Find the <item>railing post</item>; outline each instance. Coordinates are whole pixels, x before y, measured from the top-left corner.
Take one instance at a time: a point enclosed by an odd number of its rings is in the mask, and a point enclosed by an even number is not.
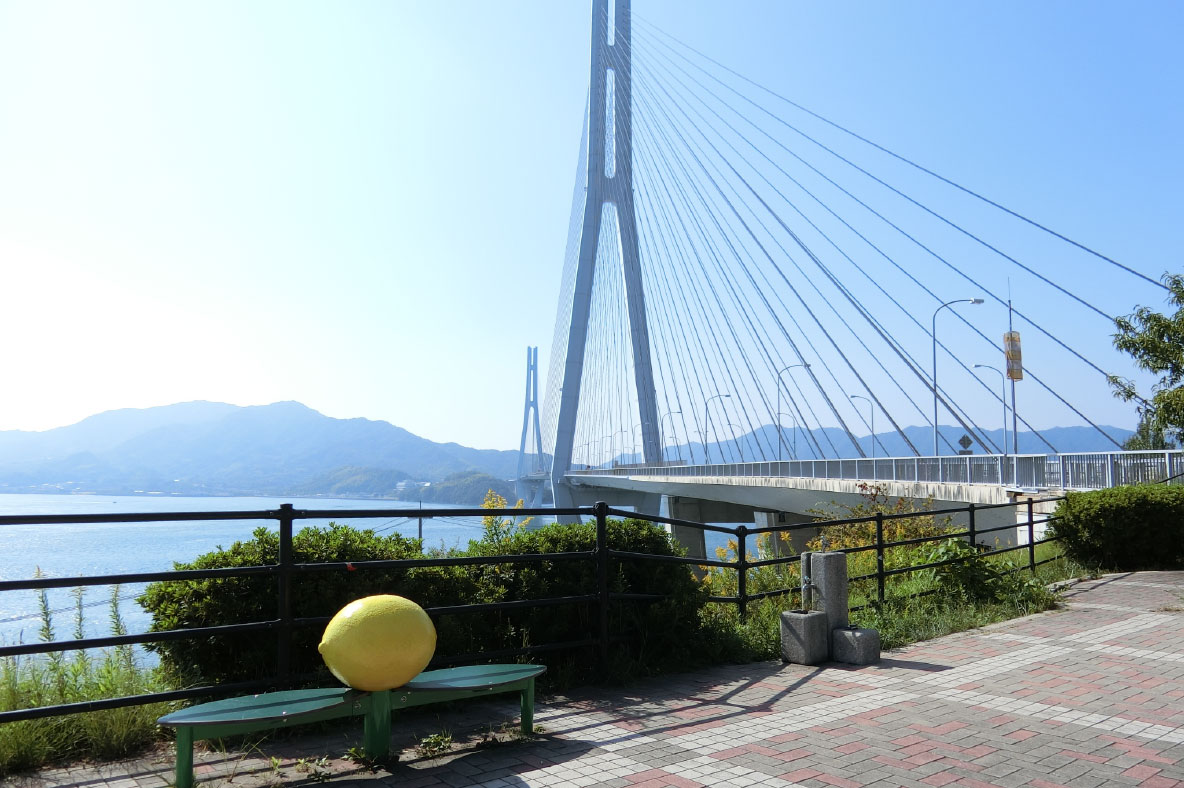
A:
[[[277,635],[277,673],[281,682],[286,682],[291,669],[290,659],[292,630],[291,589],[292,568],[294,563],[292,544],[293,532],[293,506],[289,502],[280,505],[279,522],[278,592],[278,613],[279,627]]]
[[[600,664],[603,675],[607,675],[609,648],[609,598],[608,573],[607,504],[602,501],[594,503],[594,511],[596,519],[596,551],[598,607],[598,632]]]
[[[747,584],[747,562],[746,549],[747,527],[741,523],[736,530],[738,541],[737,565],[738,577],[738,602],[739,615],[741,623],[746,622]]]
[[[1035,571],[1034,507],[1034,502],[1030,497],[1027,501],[1027,518],[1029,565],[1030,570],[1034,575]]]
[[[876,552],[877,570],[878,600],[882,605],[885,601],[886,596],[885,589],[884,533],[883,516],[883,512],[877,512],[875,521],[876,525]]]
[[[968,537],[970,546],[977,549],[976,518],[974,502],[968,503]]]

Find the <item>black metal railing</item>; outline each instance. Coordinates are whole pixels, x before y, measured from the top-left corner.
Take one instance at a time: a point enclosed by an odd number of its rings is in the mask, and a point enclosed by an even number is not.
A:
[[[0,593],[154,582],[269,575],[276,578],[276,617],[270,620],[174,630],[0,646],[0,659],[86,649],[114,647],[252,632],[275,632],[277,675],[266,679],[0,712],[0,723],[216,695],[239,694],[290,685],[312,677],[290,673],[293,630],[326,624],[328,617],[295,617],[291,605],[293,587],[308,573],[546,562],[592,562],[597,586],[577,595],[424,608],[433,616],[582,604],[596,605],[596,629],[583,639],[435,658],[432,667],[572,649],[596,648],[602,665],[607,664],[611,645],[619,635],[610,631],[610,605],[623,600],[654,601],[666,598],[661,594],[610,591],[611,561],[644,561],[687,565],[688,570],[713,568],[737,571],[736,595],[708,595],[708,602],[736,605],[741,620],[746,616],[749,603],[776,596],[791,596],[800,592],[798,586],[749,592],[749,573],[767,567],[799,564],[799,555],[750,556],[750,540],[769,533],[774,544],[782,533],[874,522],[874,542],[841,550],[851,554],[875,551],[875,572],[849,578],[851,583],[875,580],[877,603],[886,602],[888,579],[969,559],[953,559],[888,569],[885,560],[889,549],[964,537],[974,544],[984,535],[1006,531],[1025,532],[1026,542],[984,552],[995,555],[1027,550],[1026,571],[1055,558],[1037,562],[1035,548],[1053,539],[1036,539],[1036,527],[1053,520],[1052,516],[1036,517],[1035,505],[1060,499],[1023,502],[887,514],[790,525],[728,527],[616,509],[605,504],[565,509],[360,509],[302,510],[285,503],[275,510],[250,511],[0,516],[0,527],[11,524],[83,524],[249,520],[272,520],[278,524],[279,550],[277,563],[257,566],[0,581]],[[489,517],[592,517],[596,522],[594,548],[588,551],[488,556],[454,556],[354,562],[299,563],[292,549],[294,524],[298,520]],[[642,553],[609,548],[608,518],[628,518],[725,534],[736,538],[736,560]],[[931,518],[965,515],[968,527],[931,536],[886,542],[884,524],[898,518]],[[1023,520],[987,529],[977,527],[977,515],[986,510],[1025,507]]]

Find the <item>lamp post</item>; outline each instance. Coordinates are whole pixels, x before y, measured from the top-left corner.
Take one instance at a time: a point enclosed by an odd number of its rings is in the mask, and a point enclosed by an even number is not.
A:
[[[1008,431],[1007,426],[1006,377],[1002,371],[990,365],[982,364],[974,364],[973,369],[987,369],[995,372],[1000,375],[1001,381],[1001,400],[1003,404],[1002,419],[1003,432],[1002,447],[1003,456],[1006,457],[1008,453],[1006,452]]]
[[[629,437],[629,430],[622,428],[613,433],[613,444],[615,447],[615,436],[618,434],[623,434]],[[625,446],[624,442],[622,442],[622,453]]]
[[[933,365],[932,370],[933,398],[934,406],[933,439],[933,457],[939,456],[938,441],[938,396],[937,373],[937,342],[936,323],[937,315],[944,309],[958,303],[966,303],[977,305],[984,303],[983,298],[970,298],[966,299],[959,299],[944,303],[934,311],[932,319],[932,328],[931,332],[933,353],[932,358]]]
[[[668,416],[681,415],[681,410],[678,411],[668,412],[660,417],[659,421],[660,443],[662,448],[661,455],[661,459],[665,461],[665,452],[666,444],[662,430],[662,424],[664,419]],[[678,456],[681,461],[681,454],[679,449]],[[672,431],[673,429],[673,418],[671,418]]]
[[[631,435],[632,444],[631,449],[632,454],[631,459],[636,459],[637,453],[637,430],[643,426],[640,423],[632,428]]]
[[[874,410],[875,410],[873,402],[863,395],[849,395],[852,400],[858,399],[865,401],[869,407],[871,434],[871,458],[873,461],[873,478],[874,476],[874,462],[876,457],[875,448]]]
[[[603,450],[604,441],[609,441],[609,464],[611,469],[611,463],[612,447],[611,442],[615,434],[605,435],[598,443],[598,447],[597,456],[599,460],[599,452]]]
[[[710,464],[709,450],[707,441],[710,433],[710,413],[709,406],[714,399],[730,398],[731,394],[720,394],[718,393],[708,398],[705,404],[705,421],[704,448],[707,464]]]
[[[809,368],[811,366],[807,363],[799,363],[786,366],[777,372],[777,391],[778,397],[777,401],[778,419],[778,461],[782,461],[781,452],[783,440],[780,417],[781,413],[780,409],[781,389],[781,374],[788,370],[797,367]],[[796,422],[795,420],[794,453],[796,460]]]

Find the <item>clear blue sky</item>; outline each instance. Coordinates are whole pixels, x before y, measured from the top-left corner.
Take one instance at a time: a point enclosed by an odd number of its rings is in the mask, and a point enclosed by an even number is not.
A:
[[[547,365],[587,81],[589,4],[578,0],[526,2],[59,2],[0,0],[0,333],[5,339],[0,429],[42,429],[68,424],[101,410],[205,399],[248,405],[294,398],[330,416],[385,419],[428,438],[487,448],[515,448],[521,423],[524,348],[533,343]],[[1184,5],[1170,2],[744,3],[635,0],[634,12],[768,86],[1152,276],[1179,269],[1184,223],[1180,33],[1184,32]],[[1110,293],[1122,313],[1147,300],[1147,290]],[[1131,426],[1129,407],[1107,404],[1110,423]]]

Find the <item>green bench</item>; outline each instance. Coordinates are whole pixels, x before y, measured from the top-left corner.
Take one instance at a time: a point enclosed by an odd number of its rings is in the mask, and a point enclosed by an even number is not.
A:
[[[525,735],[533,732],[534,679],[546,670],[545,666],[529,665],[494,664],[425,671],[398,689],[372,692],[340,688],[279,691],[200,704],[160,717],[158,724],[176,729],[176,788],[193,788],[193,744],[195,740],[209,739],[351,716],[364,716],[364,750],[367,757],[379,759],[389,756],[392,711],[414,706],[518,691],[521,697],[521,730]]]

